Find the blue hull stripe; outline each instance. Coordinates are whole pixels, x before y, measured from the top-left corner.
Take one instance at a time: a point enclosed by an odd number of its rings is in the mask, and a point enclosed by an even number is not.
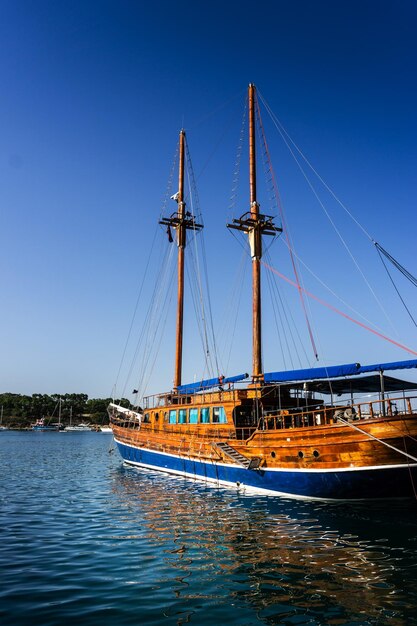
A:
[[[149,450],[125,444],[115,439],[121,456],[127,464],[148,468],[221,485],[227,485],[262,493],[272,493],[291,497],[332,500],[407,497],[413,497],[413,480],[417,485],[417,465],[403,465],[361,469],[348,467],[344,470],[320,470],[300,469],[292,470],[284,469],[250,470],[234,465],[216,462],[203,461]]]

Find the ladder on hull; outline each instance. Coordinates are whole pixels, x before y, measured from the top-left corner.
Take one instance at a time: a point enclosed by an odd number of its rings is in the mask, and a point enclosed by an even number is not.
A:
[[[218,442],[213,445],[224,453],[223,454],[227,456],[240,466],[246,469],[258,469],[261,461],[260,457],[254,457],[250,459],[240,453],[234,448],[225,442]]]

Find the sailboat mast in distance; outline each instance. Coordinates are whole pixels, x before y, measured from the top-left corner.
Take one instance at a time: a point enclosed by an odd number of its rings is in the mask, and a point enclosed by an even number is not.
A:
[[[184,272],[186,237],[186,233],[188,229],[199,230],[204,226],[196,223],[193,215],[185,211],[184,190],[185,150],[185,140],[186,142],[185,130],[181,130],[179,137],[179,160],[178,183],[178,191],[173,197],[176,201],[179,209],[168,218],[163,218],[159,223],[175,229],[176,233],[178,252],[177,295],[176,343],[174,370],[174,389],[176,389],[181,385],[182,375],[183,329],[184,291]]]
[[[273,217],[260,214],[257,200],[256,183],[256,161],[255,138],[255,103],[256,93],[254,84],[250,84],[248,88],[249,112],[249,176],[250,198],[250,210],[238,219],[234,219],[232,224],[228,224],[228,227],[244,231],[248,234],[252,263],[252,377],[254,382],[263,382],[262,352],[262,330],[261,307],[261,266],[260,262],[262,257],[262,235],[274,235],[282,230],[273,224]]]

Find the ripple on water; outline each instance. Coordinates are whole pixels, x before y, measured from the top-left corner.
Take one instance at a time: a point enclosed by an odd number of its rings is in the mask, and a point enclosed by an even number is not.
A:
[[[415,616],[417,602],[416,509],[412,506],[329,505],[269,497],[254,497],[152,472],[123,468],[117,455],[108,453],[109,439],[93,433],[72,436],[53,433],[2,433],[0,444],[0,514],[1,554],[0,617],[3,624],[57,626],[72,619],[81,625],[213,623],[217,621],[240,624],[378,624],[389,623],[394,626],[417,623]]]

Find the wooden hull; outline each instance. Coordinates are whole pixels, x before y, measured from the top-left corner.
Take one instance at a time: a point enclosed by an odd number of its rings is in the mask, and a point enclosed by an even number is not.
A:
[[[417,457],[417,415],[357,421],[353,424],[339,424],[279,430],[255,430],[248,440],[236,441],[229,426],[203,428],[199,425],[183,427],[164,425],[156,429],[144,423],[139,430],[113,425],[113,431],[121,456],[127,464],[175,474],[216,484],[294,497],[332,500],[413,497],[417,478],[417,463],[411,457]],[[249,466],[243,466],[246,459]]]

